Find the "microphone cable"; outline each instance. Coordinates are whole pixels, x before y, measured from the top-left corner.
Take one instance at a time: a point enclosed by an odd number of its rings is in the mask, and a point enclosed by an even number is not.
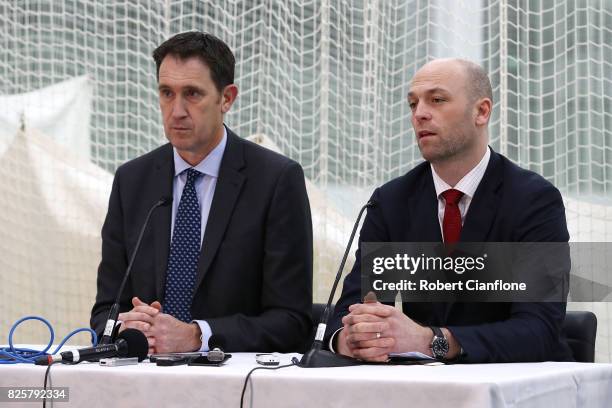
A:
[[[245,379],[244,384],[242,390],[240,402],[240,407],[243,408],[244,404],[244,397],[248,381],[254,371],[259,370],[276,370],[288,367],[295,366],[299,365],[299,360],[295,357],[293,357],[290,364],[283,365],[272,367],[259,366],[254,368],[250,370]]]
[[[95,348],[97,344],[97,334],[91,328],[81,328],[74,330],[67,335],[55,349],[52,353],[47,353],[53,344],[55,337],[54,331],[49,321],[39,316],[27,316],[20,319],[11,326],[8,337],[8,347],[4,347],[0,348],[0,364],[8,364],[27,363],[34,364],[37,358],[46,355],[55,355],[71,337],[81,332],[87,332],[91,334],[92,344]],[[29,320],[36,320],[45,324],[49,330],[50,334],[50,339],[46,347],[42,350],[37,350],[26,348],[18,348],[13,345],[13,336],[15,331],[20,324]]]
[[[49,384],[51,387],[50,374],[51,367],[55,364],[60,362],[54,361],[52,361],[47,367],[45,373],[43,390],[44,388],[44,395],[42,407],[46,408],[47,396],[47,385],[49,379]]]

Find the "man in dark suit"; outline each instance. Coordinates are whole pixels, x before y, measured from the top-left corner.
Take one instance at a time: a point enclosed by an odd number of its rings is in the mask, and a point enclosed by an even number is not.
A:
[[[227,45],[212,35],[194,32],[175,35],[155,50],[161,110],[165,133],[170,143],[119,167],[115,176],[106,219],[102,231],[102,260],[98,269],[97,294],[90,324],[98,333],[102,331],[148,210],[162,197],[173,197],[172,204],[154,210],[121,300],[120,329],[134,328],[146,333],[151,353],[206,350],[211,335],[224,336],[226,351],[295,351],[311,329],[312,281],[312,231],[310,211],[302,169],[296,162],[238,137],[222,123],[237,95],[237,88],[234,82],[234,57]]]
[[[360,234],[360,242],[491,242],[568,242],[568,237],[563,203],[559,191],[539,175],[520,168],[488,147],[488,124],[492,107],[492,92],[489,79],[481,67],[464,59],[434,60],[420,69],[413,78],[408,96],[418,146],[426,162],[375,190],[372,198],[376,205],[369,209]],[[416,351],[442,359],[474,363],[561,360],[571,360],[571,351],[560,333],[565,314],[565,303],[403,303],[401,312],[391,305],[360,301],[360,253],[358,249],[354,267],[345,280],[342,295],[336,306],[334,318],[329,326],[328,336],[330,348],[342,354],[372,361],[386,361],[392,353]]]

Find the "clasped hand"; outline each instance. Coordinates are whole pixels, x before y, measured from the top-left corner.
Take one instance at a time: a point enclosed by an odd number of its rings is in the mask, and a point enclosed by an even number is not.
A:
[[[199,339],[200,335],[200,330],[198,324],[187,323],[183,322],[168,314],[162,313],[162,305],[157,301],[152,302],[150,305],[141,301],[137,296],[132,299],[133,308],[128,312],[120,313],[118,319],[122,322],[119,332],[131,328],[139,330],[146,335],[149,345],[148,354],[158,353],[185,352],[199,350],[201,346]]]
[[[395,307],[382,304],[378,302],[372,303],[354,304],[349,307],[349,314],[342,318],[343,328],[339,334],[337,351],[342,354],[368,361],[383,362],[389,360],[389,354],[412,351],[417,351],[431,356],[430,344],[432,337],[432,331],[428,328],[418,324]]]

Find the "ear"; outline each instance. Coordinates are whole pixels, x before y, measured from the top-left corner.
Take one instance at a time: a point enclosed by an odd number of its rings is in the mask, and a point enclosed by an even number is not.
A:
[[[476,109],[476,113],[475,122],[476,126],[486,126],[488,123],[491,115],[492,107],[492,101],[488,98],[482,98],[477,101],[475,105]]]
[[[226,86],[223,90],[222,95],[222,103],[221,107],[223,113],[227,113],[236,99],[238,94],[238,89],[235,84],[231,84]]]

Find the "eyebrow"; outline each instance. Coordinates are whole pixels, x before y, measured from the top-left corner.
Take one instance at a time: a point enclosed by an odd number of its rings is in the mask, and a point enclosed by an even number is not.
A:
[[[187,85],[183,87],[182,90],[193,90],[202,93],[204,93],[204,89],[201,88],[195,85]],[[172,89],[172,87],[168,85],[159,83],[158,88],[159,91],[168,89]]]
[[[441,87],[432,87],[434,88],[430,88],[425,91],[425,94],[430,94],[438,92],[441,92],[447,94],[450,92],[446,89]],[[416,96],[415,95],[415,93],[411,91],[409,91],[407,96],[410,97]]]

